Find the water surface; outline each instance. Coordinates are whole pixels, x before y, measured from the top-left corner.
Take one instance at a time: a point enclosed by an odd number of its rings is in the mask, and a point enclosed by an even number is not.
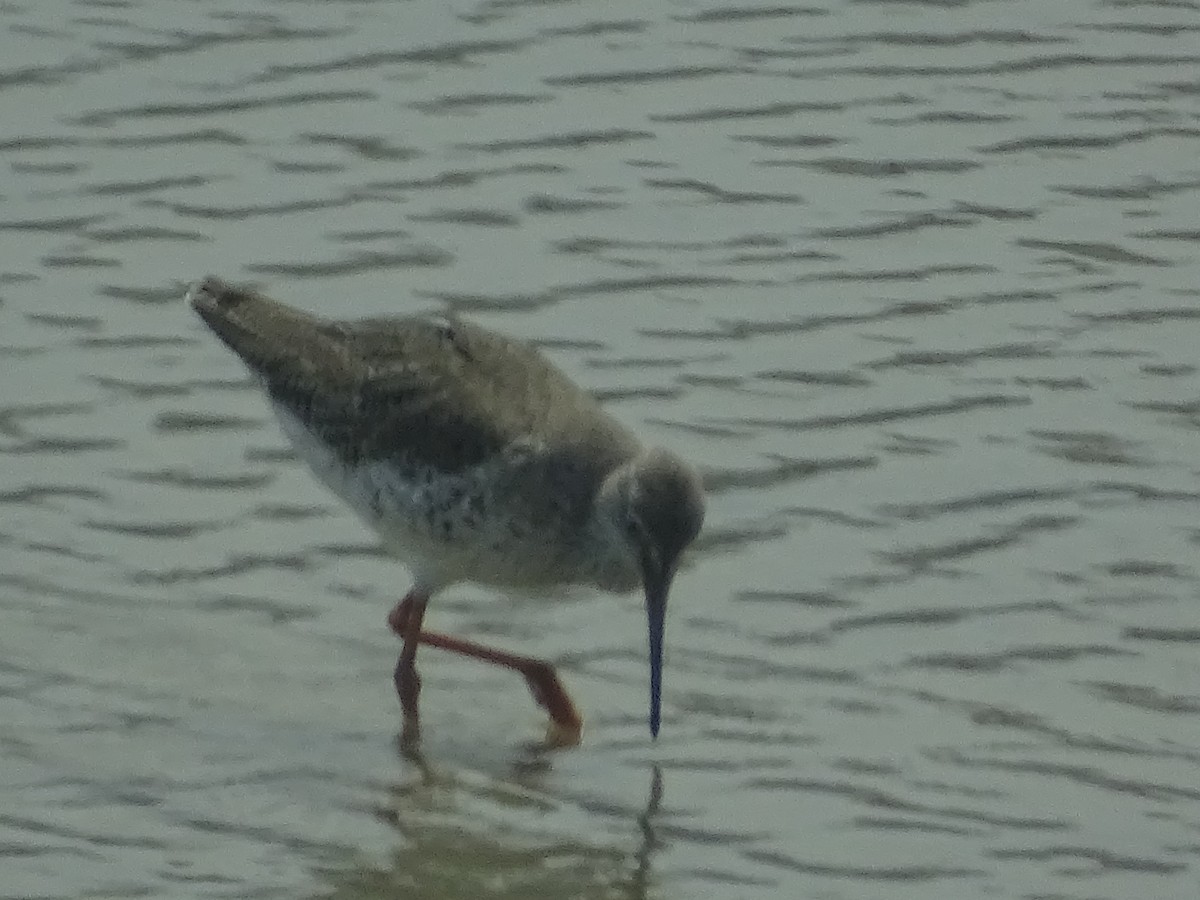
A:
[[[1200,632],[1197,565],[1200,438],[1197,22],[1194,5],[1129,2],[710,4],[698,3],[359,3],[11,3],[0,9],[0,618],[0,897],[419,897],[1192,898],[1200,862]],[[703,468],[711,494],[708,527],[671,602],[663,737],[646,736],[644,618],[637,597],[537,600],[456,588],[431,607],[430,625],[556,660],[588,720],[583,747],[547,756],[529,748],[544,726],[518,678],[426,652],[424,758],[401,756],[386,615],[408,575],[295,461],[248,376],[180,302],[184,283],[208,272],[257,285],[304,308],[342,317],[447,309],[534,341],[648,439],[678,448]]]

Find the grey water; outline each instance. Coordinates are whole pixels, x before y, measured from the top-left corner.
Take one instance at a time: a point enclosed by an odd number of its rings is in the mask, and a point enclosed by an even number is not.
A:
[[[90,2],[0,5],[0,898],[243,898],[524,897],[1102,900],[1195,898],[1200,868],[1200,68],[1200,8],[1193,2],[537,2]],[[672,596],[662,737],[647,738],[645,620],[637,596],[502,597],[469,587],[436,598],[427,625],[555,660],[588,721],[581,747],[548,755],[533,747],[545,723],[517,677],[423,650],[424,743],[419,758],[400,754],[387,611],[407,587],[407,572],[299,465],[248,376],[181,302],[185,283],[207,273],[252,284],[301,307],[341,318],[446,309],[535,342],[647,439],[676,448],[703,469],[711,498],[706,530]]]

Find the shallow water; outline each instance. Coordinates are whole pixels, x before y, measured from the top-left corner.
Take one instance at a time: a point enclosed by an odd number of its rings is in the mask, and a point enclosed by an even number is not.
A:
[[[301,3],[8,4],[0,8],[0,622],[0,898],[283,897],[1192,898],[1200,865],[1200,525],[1200,260],[1196,4],[1029,2],[997,4]],[[438,597],[429,624],[556,660],[589,722],[581,748],[547,755],[530,748],[543,724],[518,678],[426,652],[423,758],[400,755],[386,611],[406,587],[406,572],[294,460],[247,375],[180,302],[184,283],[207,272],[250,282],[305,308],[347,317],[448,308],[534,341],[648,439],[678,448],[704,469],[711,496],[707,530],[672,596],[662,738],[646,736],[644,621],[637,597],[502,598],[466,588]]]

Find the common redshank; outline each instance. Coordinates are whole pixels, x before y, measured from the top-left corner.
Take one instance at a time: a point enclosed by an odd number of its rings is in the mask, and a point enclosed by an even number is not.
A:
[[[644,589],[649,641],[651,735],[659,733],[664,620],[668,593],[682,554],[701,529],[705,505],[701,481],[694,469],[667,449],[647,448],[533,347],[454,317],[406,317],[335,321],[312,315],[210,276],[189,288],[187,299],[207,324],[258,376],[284,432],[320,481],[349,504],[412,571],[413,585],[387,619],[404,644],[394,673],[407,742],[417,738],[420,680],[414,664],[418,644],[427,644],[514,669],[525,677],[536,702],[550,714],[550,742],[570,745],[579,741],[583,721],[550,663],[421,629],[429,597],[455,583],[469,581],[513,592],[587,584],[613,593]]]

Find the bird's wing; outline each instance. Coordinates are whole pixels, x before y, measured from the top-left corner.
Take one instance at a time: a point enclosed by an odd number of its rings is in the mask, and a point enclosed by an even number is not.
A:
[[[214,331],[262,378],[270,395],[350,461],[396,459],[453,473],[492,460],[514,445],[560,449],[588,444],[596,461],[608,466],[628,456],[635,446],[629,433],[600,410],[596,402],[530,346],[463,321],[414,317],[335,322],[316,317],[251,291],[234,288],[216,279],[207,279],[189,293],[193,305]]]

